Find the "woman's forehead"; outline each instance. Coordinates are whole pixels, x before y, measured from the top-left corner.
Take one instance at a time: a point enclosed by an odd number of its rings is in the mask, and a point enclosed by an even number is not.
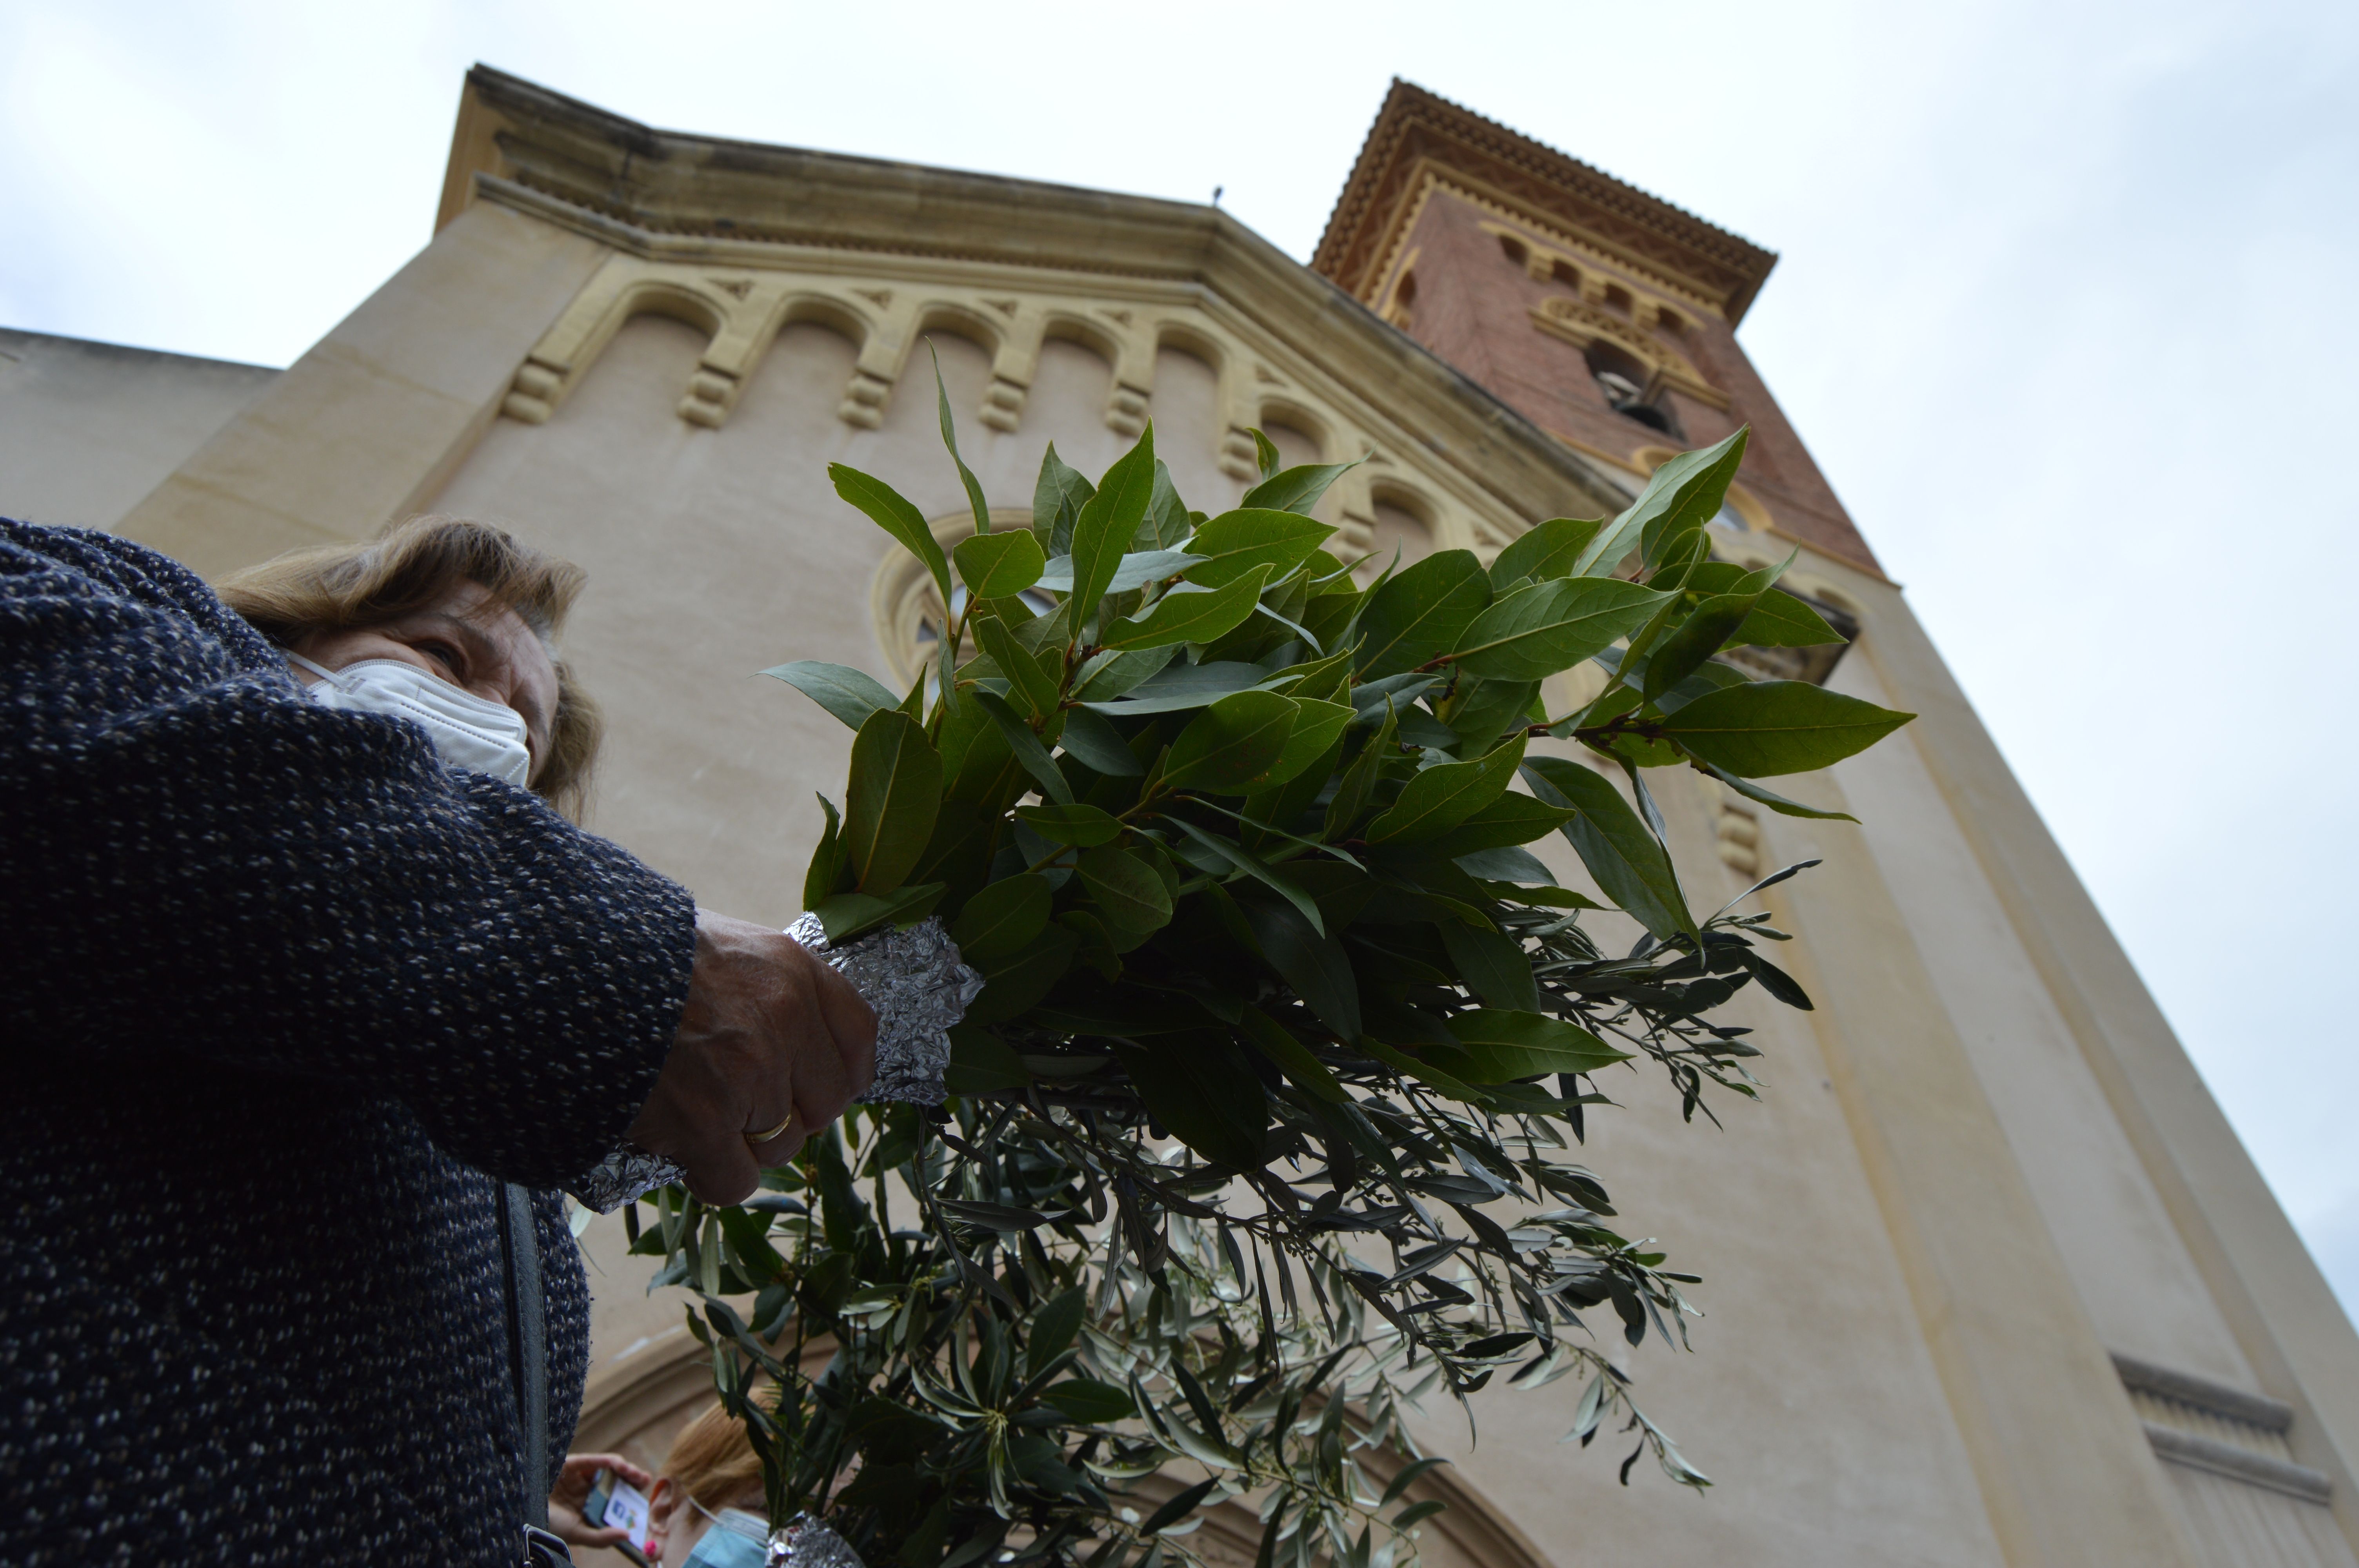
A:
[[[508,603],[497,600],[479,583],[462,580],[422,612],[463,621],[497,640],[504,647],[513,650],[536,649],[544,661],[551,657],[549,650],[521,612]]]
[[[455,579],[422,609],[429,613],[437,613],[470,620],[485,626],[511,626],[529,631],[522,616],[511,605],[496,599],[485,586],[471,579]]]

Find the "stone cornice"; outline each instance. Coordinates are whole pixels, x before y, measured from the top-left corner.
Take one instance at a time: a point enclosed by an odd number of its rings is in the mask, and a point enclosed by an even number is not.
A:
[[[1321,277],[1215,208],[920,166],[658,131],[480,65],[468,75],[442,203],[444,223],[484,194],[636,254],[757,264],[760,256],[885,254],[911,260],[1093,278],[1097,289],[1203,290],[1341,388],[1379,388],[1389,420],[1508,510],[1530,521],[1570,509],[1590,514],[1627,504],[1621,484]]]
[[[1195,276],[1241,226],[1208,207],[879,159],[659,131],[481,65],[469,71],[440,211],[445,223],[473,199],[469,182],[477,172],[495,175],[651,233],[812,245],[1162,277]]]
[[[1420,168],[1445,168],[1539,221],[1566,229],[1628,264],[1677,280],[1712,300],[1733,325],[1741,319],[1776,263],[1777,255],[1592,167],[1396,78],[1338,202],[1310,265],[1360,298],[1382,282],[1381,265],[1423,185]]]

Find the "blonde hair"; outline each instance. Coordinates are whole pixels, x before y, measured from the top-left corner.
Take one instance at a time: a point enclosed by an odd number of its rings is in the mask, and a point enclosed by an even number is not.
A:
[[[581,568],[527,546],[499,527],[455,517],[428,514],[393,524],[371,541],[305,547],[229,575],[213,586],[224,602],[275,643],[290,648],[314,633],[378,626],[432,603],[461,581],[477,584],[498,604],[514,611],[546,645],[551,642],[587,581]],[[570,816],[579,815],[603,730],[603,717],[568,665],[550,649],[560,689],[546,757],[531,787]]]
[[[712,1511],[735,1504],[763,1484],[762,1469],[743,1422],[716,1401],[684,1427],[676,1437],[660,1472],[697,1503]],[[777,1397],[775,1385],[756,1392],[756,1400],[775,1411]]]

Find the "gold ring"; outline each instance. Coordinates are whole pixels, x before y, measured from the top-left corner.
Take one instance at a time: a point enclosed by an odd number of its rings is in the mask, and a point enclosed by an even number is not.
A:
[[[795,1116],[791,1108],[786,1117],[771,1129],[762,1131],[747,1131],[744,1135],[750,1147],[758,1147],[783,1136],[793,1124]]]

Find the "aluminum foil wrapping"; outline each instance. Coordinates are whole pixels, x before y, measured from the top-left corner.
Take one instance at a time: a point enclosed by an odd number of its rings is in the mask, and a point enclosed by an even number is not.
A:
[[[816,916],[806,913],[786,933],[850,979],[876,1014],[875,1077],[864,1103],[896,1101],[936,1106],[945,1098],[944,1075],[951,1050],[948,1033],[984,988],[984,979],[964,962],[938,916],[904,928],[885,927],[838,947],[829,943]],[[679,1180],[683,1173],[674,1162],[625,1143],[614,1150],[572,1192],[582,1204],[603,1215],[660,1185]],[[857,1563],[844,1548],[844,1562]]]
[[[945,1098],[944,1076],[951,1049],[948,1033],[984,989],[984,978],[963,962],[941,921],[933,916],[905,928],[887,928],[866,935],[840,948],[831,947],[815,915],[805,914],[786,933],[844,975],[876,1012],[875,1078],[863,1103],[899,1102],[938,1106]]]
[[[831,1527],[804,1514],[774,1530],[769,1540],[764,1568],[865,1568],[862,1559]]]
[[[670,1159],[647,1152],[625,1141],[603,1159],[583,1180],[571,1189],[572,1195],[587,1207],[600,1214],[611,1213],[624,1204],[658,1187],[681,1180],[685,1171]]]

